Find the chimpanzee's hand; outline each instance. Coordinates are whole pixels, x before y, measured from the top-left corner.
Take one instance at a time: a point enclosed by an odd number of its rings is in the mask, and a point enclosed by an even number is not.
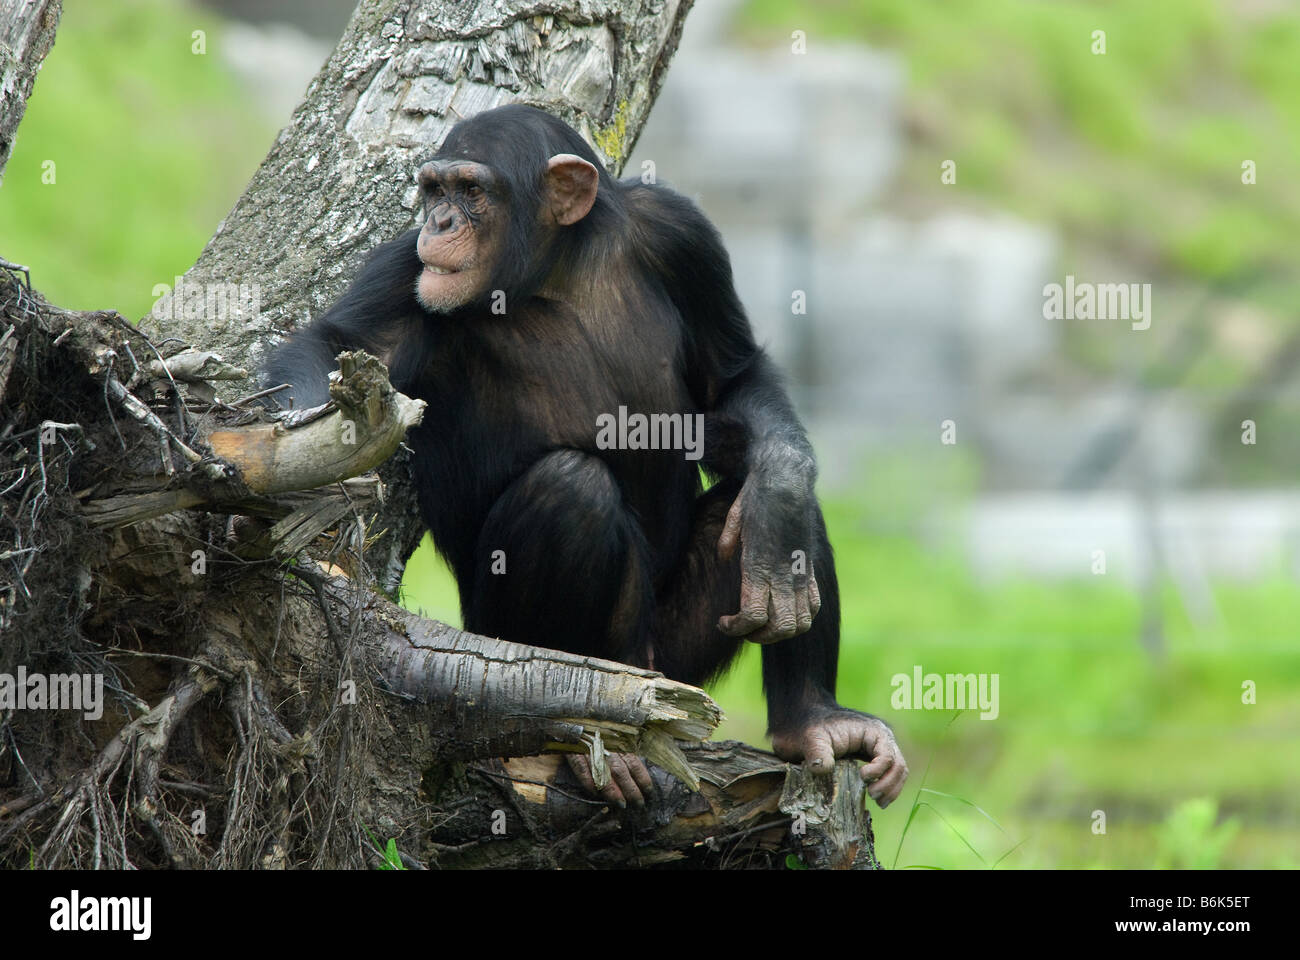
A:
[[[908,768],[892,731],[884,722],[874,716],[839,707],[820,710],[802,726],[788,731],[773,731],[773,749],[777,755],[788,762],[802,762],[815,771],[830,772],[837,757],[857,757],[868,761],[859,772],[868,785],[867,792],[883,810],[899,796],[908,773]]]
[[[739,613],[720,617],[717,628],[724,634],[762,644],[773,643],[806,632],[822,605],[813,567],[817,509],[812,490],[812,462],[794,456],[778,466],[752,470],[728,512],[718,543],[718,555],[725,560],[733,556],[738,542],[741,548],[741,592]]]
[[[584,788],[591,796],[601,798],[623,810],[630,804],[634,807],[645,807],[647,798],[654,795],[654,785],[649,771],[640,757],[634,754],[624,754],[610,753],[606,755],[611,778],[604,788],[596,787],[587,755],[579,753],[566,753],[565,757],[571,770]]]

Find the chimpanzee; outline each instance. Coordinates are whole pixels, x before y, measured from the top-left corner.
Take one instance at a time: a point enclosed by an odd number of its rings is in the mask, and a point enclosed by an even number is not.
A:
[[[832,554],[814,489],[816,470],[811,447],[770,360],[757,344],[733,284],[730,262],[717,231],[691,201],[662,186],[612,178],[576,130],[540,109],[511,104],[459,121],[434,157],[418,169],[424,225],[378,247],[340,301],[274,352],[264,376],[267,384],[288,384],[299,408],[324,403],[337,352],[361,347],[387,362],[394,387],[429,404],[423,423],[410,435],[419,505],[434,542],[456,576],[466,630],[646,667],[698,686],[722,674],[747,639],[763,645],[763,679],[774,750],[785,759],[828,771],[836,756],[860,757],[869,792],[883,808],[899,795],[908,770],[892,733],[879,718],[841,707],[834,698],[841,610]],[[652,782],[641,760],[614,757],[606,798],[640,805]],[[587,789],[596,791],[584,759],[570,762]],[[690,424],[704,424],[702,447],[687,447]],[[714,483],[705,492],[700,467]]]

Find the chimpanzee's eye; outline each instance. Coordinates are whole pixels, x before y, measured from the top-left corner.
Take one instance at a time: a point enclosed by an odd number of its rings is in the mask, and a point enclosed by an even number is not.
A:
[[[483,194],[482,188],[476,184],[470,184],[466,191],[466,194],[469,199],[474,200],[480,198]]]

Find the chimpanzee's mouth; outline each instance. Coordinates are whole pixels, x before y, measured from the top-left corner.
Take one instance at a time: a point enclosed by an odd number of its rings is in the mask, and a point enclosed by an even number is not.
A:
[[[438,275],[448,275],[460,272],[459,270],[440,267],[426,263],[424,266],[425,270]]]

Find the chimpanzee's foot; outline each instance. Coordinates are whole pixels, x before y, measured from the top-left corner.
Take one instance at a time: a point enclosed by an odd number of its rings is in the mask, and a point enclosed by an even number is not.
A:
[[[590,795],[601,798],[622,809],[629,805],[640,808],[646,806],[646,800],[655,793],[651,775],[643,760],[635,754],[607,754],[610,779],[604,788],[596,788],[589,761],[585,754],[575,753],[565,753],[565,758],[578,781]]]
[[[819,709],[801,726],[794,729],[772,731],[774,753],[788,762],[801,762],[814,771],[829,772],[839,757],[857,757],[868,761],[861,769],[861,775],[868,784],[868,793],[883,810],[900,795],[908,773],[907,765],[891,729],[880,718],[841,707]]]

